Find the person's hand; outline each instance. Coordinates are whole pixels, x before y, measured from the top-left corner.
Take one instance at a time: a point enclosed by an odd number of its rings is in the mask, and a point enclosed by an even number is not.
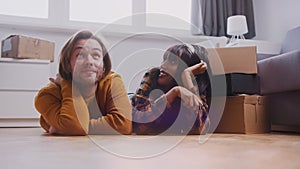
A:
[[[191,109],[194,110],[198,110],[201,105],[203,104],[200,98],[195,94],[183,87],[177,86],[175,87],[173,87],[170,91],[166,93],[167,100],[169,104],[171,104],[175,97],[180,97],[183,102],[183,103],[186,107]]]
[[[207,69],[207,63],[201,60],[201,62],[192,66],[187,68],[186,70],[192,73],[193,73],[194,77],[196,75],[203,74]]]
[[[59,86],[60,86],[62,79],[61,75],[58,73],[57,72],[56,77],[55,79],[50,77],[49,80],[50,81],[54,83]]]
[[[183,102],[185,106],[191,109],[195,110],[199,109],[199,105],[200,106],[203,104],[200,98],[195,94],[183,87],[179,87],[179,90],[178,97],[180,97]]]

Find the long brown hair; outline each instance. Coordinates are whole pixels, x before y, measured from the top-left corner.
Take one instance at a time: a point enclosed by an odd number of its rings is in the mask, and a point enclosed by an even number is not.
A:
[[[101,77],[105,77],[111,70],[111,62],[110,57],[108,53],[106,48],[101,40],[95,35],[90,31],[86,30],[82,30],[74,34],[66,43],[63,47],[60,53],[59,74],[60,72],[61,77],[66,80],[72,80],[72,73],[71,66],[70,62],[72,53],[74,50],[75,45],[79,40],[86,39],[93,39],[97,41],[100,45],[102,49],[103,58],[104,68],[103,76]]]

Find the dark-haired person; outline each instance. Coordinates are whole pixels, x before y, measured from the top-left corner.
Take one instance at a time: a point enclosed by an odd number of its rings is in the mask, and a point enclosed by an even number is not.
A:
[[[40,90],[35,98],[35,106],[40,115],[40,123],[43,129],[51,134],[72,135],[103,134],[114,134],[118,133],[125,134],[131,134],[132,128],[132,122],[131,105],[121,77],[117,74],[111,71],[111,60],[106,48],[100,39],[91,32],[83,30],[76,33],[69,39],[63,47],[60,54],[59,73],[55,78],[50,78],[50,84]]]
[[[146,72],[140,85],[131,99],[133,108],[133,129],[136,134],[151,134],[155,135],[160,134],[202,134],[209,121],[208,116],[208,109],[209,109],[207,97],[210,96],[210,82],[208,74],[208,62],[206,49],[200,46],[187,44],[179,44],[168,48],[163,57],[163,61],[160,67],[153,68]]]

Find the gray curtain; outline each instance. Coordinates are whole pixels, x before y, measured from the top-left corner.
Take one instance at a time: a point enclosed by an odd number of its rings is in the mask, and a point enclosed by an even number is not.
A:
[[[227,19],[229,16],[236,15],[245,15],[247,19],[248,31],[247,35],[245,33],[245,38],[249,39],[255,37],[255,28],[253,8],[253,4],[252,0],[191,0],[194,1],[198,1],[201,6],[202,18],[200,18],[203,23],[203,27],[202,25],[204,35],[213,36],[227,36],[226,32],[227,30]],[[192,21],[192,23],[194,22],[196,21]],[[192,16],[194,15],[193,13]]]

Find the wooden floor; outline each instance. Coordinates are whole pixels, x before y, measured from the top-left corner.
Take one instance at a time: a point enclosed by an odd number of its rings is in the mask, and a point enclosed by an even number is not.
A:
[[[128,169],[133,169],[137,168],[142,169],[154,169],[167,168],[174,169],[178,168],[183,169],[265,169],[300,169],[300,135],[279,133],[265,134],[240,135],[234,134],[213,134],[205,140],[196,136],[188,136],[168,150],[149,157],[141,158],[131,158],[136,154],[153,149],[153,153],[157,151],[156,147],[163,147],[173,136],[160,137],[160,142],[155,142],[156,146],[149,147],[149,144],[145,142],[144,147],[137,144],[135,149],[133,144],[127,146],[120,136],[95,136],[73,137],[51,136],[45,135],[41,128],[0,128],[0,153],[1,151],[0,166],[1,169],[108,169],[112,168],[117,169],[121,168]],[[150,139],[152,136],[130,136],[130,139]]]

